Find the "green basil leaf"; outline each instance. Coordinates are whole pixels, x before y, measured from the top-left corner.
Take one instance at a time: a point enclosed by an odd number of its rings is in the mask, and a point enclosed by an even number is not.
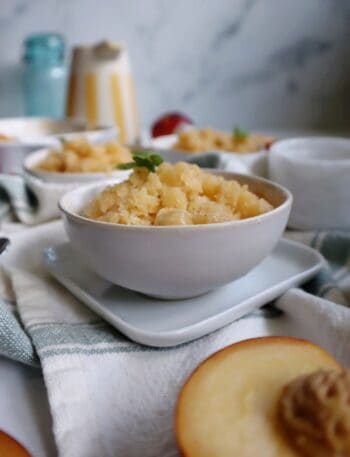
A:
[[[155,166],[159,166],[164,161],[163,157],[157,154],[151,154],[150,158],[152,162]]]
[[[133,151],[133,158],[134,162],[124,164],[120,164],[117,168],[122,169],[129,169],[138,167],[142,167],[146,168],[150,171],[155,173],[156,166],[160,165],[163,161],[163,159],[160,155],[156,154],[152,151]]]
[[[248,136],[249,135],[248,132],[237,126],[233,130],[233,136],[236,141],[244,141]]]
[[[129,162],[131,163],[122,163],[117,165],[116,168],[119,169],[124,170],[131,169],[135,167],[135,163],[133,162]]]

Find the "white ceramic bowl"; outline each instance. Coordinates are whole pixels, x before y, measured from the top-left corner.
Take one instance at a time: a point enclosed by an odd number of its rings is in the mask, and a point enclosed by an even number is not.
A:
[[[89,130],[88,126],[83,122],[74,121],[69,119],[33,118],[30,117],[26,118],[4,118],[0,119],[0,134],[6,135],[13,138],[9,141],[0,141],[0,172],[5,173],[20,173],[22,170],[22,163],[26,155],[43,147],[54,146],[58,144],[57,138],[60,137],[67,139],[84,136],[89,142],[107,141],[117,136],[117,128],[109,126],[100,126],[93,130]]]
[[[66,230],[73,247],[94,271],[111,282],[132,290],[152,296],[168,299],[186,298],[198,295],[228,283],[246,274],[269,254],[279,239],[286,225],[292,201],[292,197],[289,191],[264,179],[224,172],[220,172],[224,177],[248,184],[251,190],[265,198],[276,207],[270,213],[244,220],[205,225],[183,226],[131,226],[112,224],[91,220],[81,216],[82,209],[105,185],[85,186],[67,193],[60,199],[59,206],[64,222]]]
[[[289,188],[293,195],[294,201],[288,225],[292,228],[304,230],[345,228],[350,229],[350,139],[330,137],[315,137],[311,138],[303,138],[280,141],[272,145],[269,155],[269,178]]]
[[[33,152],[26,156],[23,162],[23,168],[25,172],[42,180],[49,183],[71,184],[78,183],[89,183],[109,179],[126,179],[132,171],[128,170],[116,170],[110,173],[101,172],[79,173],[70,173],[48,172],[33,169],[51,152],[51,148],[46,148]]]
[[[250,174],[263,177],[267,177],[267,159],[268,151],[264,149],[253,153],[242,153],[228,152],[220,150],[209,152],[214,152],[219,154],[227,160],[227,162],[232,161],[232,166],[230,170],[242,173]],[[177,141],[177,137],[176,133],[171,135],[166,135],[155,138],[148,141],[147,146],[160,150],[169,150],[169,156],[166,156],[162,153],[166,160],[175,161],[181,160],[198,155],[198,153],[184,152],[172,149]],[[171,155],[174,155],[175,160],[171,160]]]

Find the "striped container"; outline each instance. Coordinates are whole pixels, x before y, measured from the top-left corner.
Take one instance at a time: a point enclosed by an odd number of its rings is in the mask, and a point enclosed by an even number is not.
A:
[[[93,47],[84,47],[80,46],[73,49],[73,53],[69,83],[66,110],[67,117],[87,121],[90,127],[98,125],[116,125],[119,130],[119,140],[123,143],[136,143],[140,136],[140,130],[134,83],[130,67],[127,48],[124,44],[103,42]]]

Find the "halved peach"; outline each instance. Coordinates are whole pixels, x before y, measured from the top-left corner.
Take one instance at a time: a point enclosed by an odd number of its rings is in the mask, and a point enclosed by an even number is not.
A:
[[[0,430],[0,456],[3,457],[32,457],[27,450],[13,438],[4,432]]]
[[[299,457],[298,453],[288,444],[280,430],[276,418],[276,403],[284,385],[300,375],[307,374],[319,369],[341,370],[341,366],[330,354],[308,341],[286,337],[264,337],[244,341],[231,345],[216,353],[200,364],[186,382],[179,396],[176,412],[176,437],[179,448],[184,457]]]

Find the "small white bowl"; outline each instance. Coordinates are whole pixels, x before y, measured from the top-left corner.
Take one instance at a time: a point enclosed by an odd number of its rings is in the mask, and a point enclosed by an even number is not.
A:
[[[0,141],[0,172],[5,173],[21,173],[22,169],[22,163],[27,154],[44,147],[57,146],[59,137],[67,139],[84,136],[89,142],[99,142],[111,140],[117,136],[117,129],[112,126],[99,126],[92,130],[89,129],[86,123],[67,119],[39,118],[31,117],[26,118],[6,118],[0,119],[0,134],[6,135],[13,138],[7,141]]]
[[[247,153],[230,152],[221,150],[216,150],[208,151],[219,154],[228,161],[231,159],[233,163],[233,169],[239,173],[243,172],[238,167],[234,168],[235,166],[234,162],[239,163],[244,167],[245,171],[244,173],[250,174],[262,177],[267,177],[267,159],[268,151],[265,149],[255,152]],[[173,149],[177,141],[177,137],[176,133],[171,135],[165,135],[149,140],[147,146],[160,150],[169,150],[169,155],[173,154],[176,160],[186,160],[186,158],[193,157],[200,154],[187,151],[183,152],[178,150]]]
[[[46,182],[63,184],[88,183],[109,179],[126,179],[130,174],[132,170],[118,170],[108,173],[104,172],[76,173],[67,173],[51,172],[36,170],[35,168],[41,161],[47,157],[51,150],[51,148],[45,148],[27,155],[23,162],[23,170],[28,174],[36,177]]]
[[[66,230],[73,247],[97,274],[117,285],[152,296],[168,299],[187,298],[202,294],[239,278],[248,272],[268,255],[277,243],[286,225],[292,201],[291,193],[282,187],[261,178],[225,172],[218,173],[228,179],[236,179],[240,182],[248,184],[250,189],[266,199],[275,207],[271,212],[248,219],[214,224],[185,226],[131,226],[94,221],[81,216],[82,209],[105,185],[85,186],[67,193],[60,199],[59,206],[64,222]]]
[[[350,139],[323,137],[314,137],[310,138],[302,138],[280,141],[272,145],[269,155],[269,178],[289,188],[293,195],[294,201],[288,225],[292,228],[304,230],[345,228],[350,229]]]

